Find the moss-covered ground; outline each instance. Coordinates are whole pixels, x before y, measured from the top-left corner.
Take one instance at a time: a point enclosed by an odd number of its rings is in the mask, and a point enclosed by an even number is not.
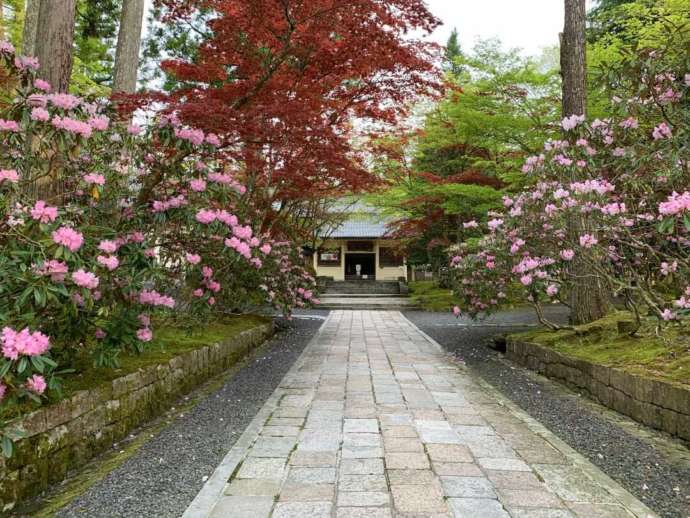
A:
[[[535,343],[552,348],[558,352],[576,358],[602,365],[621,369],[633,374],[638,374],[686,385],[690,385],[690,328],[676,325],[667,325],[657,335],[656,328],[656,319],[644,320],[641,328],[634,336],[618,332],[618,322],[633,320],[629,313],[620,311],[614,313],[601,320],[579,327],[574,330],[562,330],[555,332],[547,330],[540,330],[512,335],[512,338]]]
[[[411,300],[418,306],[426,311],[450,311],[459,301],[453,294],[451,290],[440,288],[436,281],[415,281],[409,283]]]

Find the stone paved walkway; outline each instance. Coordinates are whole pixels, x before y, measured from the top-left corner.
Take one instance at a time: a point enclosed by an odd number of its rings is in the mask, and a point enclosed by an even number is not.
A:
[[[569,517],[606,518],[655,516],[641,503],[536,422],[449,360],[442,349],[397,312],[338,311],[331,313],[324,326],[259,415],[187,511],[185,517],[240,518],[326,518],[449,517],[494,518],[525,517],[554,518]]]

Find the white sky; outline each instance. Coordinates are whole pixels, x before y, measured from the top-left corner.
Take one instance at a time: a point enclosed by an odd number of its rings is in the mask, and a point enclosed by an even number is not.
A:
[[[541,48],[558,44],[558,34],[563,29],[564,9],[564,0],[425,0],[432,12],[445,23],[433,34],[432,40],[445,45],[454,26],[458,28],[463,49],[470,50],[478,38],[485,39],[498,36],[506,48],[521,48],[526,54],[533,55],[540,54]],[[145,0],[147,14],[153,0]],[[588,8],[592,6],[592,0],[587,0]]]
[[[564,20],[564,0],[425,0],[432,12],[445,23],[437,30],[431,38],[444,46],[454,26],[458,28],[462,49],[470,50],[478,38],[484,39],[498,37],[506,48],[521,48],[528,55],[538,55],[542,48],[558,44],[558,34],[562,31]],[[588,0],[588,9],[593,1]]]

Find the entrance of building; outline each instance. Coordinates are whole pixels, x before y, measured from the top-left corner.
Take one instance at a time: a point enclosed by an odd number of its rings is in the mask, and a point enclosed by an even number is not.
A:
[[[349,253],[345,255],[345,280],[375,280],[376,276],[376,253]]]

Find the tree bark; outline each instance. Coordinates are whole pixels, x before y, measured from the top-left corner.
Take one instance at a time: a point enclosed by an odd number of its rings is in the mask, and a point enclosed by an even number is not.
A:
[[[136,91],[137,76],[144,10],[144,0],[124,0],[122,9],[114,69],[113,92],[122,92],[130,94]]]
[[[586,115],[586,86],[586,13],[585,0],[565,0],[565,21],[564,30],[561,36],[561,71],[563,82],[563,88],[562,109],[564,118],[571,115]]]
[[[35,53],[40,63],[39,76],[50,83],[54,91],[61,92],[66,92],[69,86],[73,63],[73,49],[75,21],[76,0],[48,0],[40,3],[37,27],[37,33],[35,49]]]
[[[26,6],[23,32],[22,39],[22,54],[26,56],[34,56],[36,51],[36,45],[37,27],[41,0],[27,0]]]
[[[561,69],[563,89],[562,104],[563,117],[574,115],[586,115],[587,92],[586,67],[586,11],[585,0],[565,0],[565,21],[564,30],[561,36]],[[570,318],[572,324],[577,325],[591,322],[605,316],[609,310],[610,298],[601,278],[588,267],[588,260],[596,260],[596,258],[584,257],[584,251],[575,255],[569,273],[574,280],[570,294],[571,313]],[[570,238],[576,242],[582,234],[587,233],[590,226],[587,216],[584,214],[573,217],[568,223]],[[575,177],[568,180],[577,180]]]

